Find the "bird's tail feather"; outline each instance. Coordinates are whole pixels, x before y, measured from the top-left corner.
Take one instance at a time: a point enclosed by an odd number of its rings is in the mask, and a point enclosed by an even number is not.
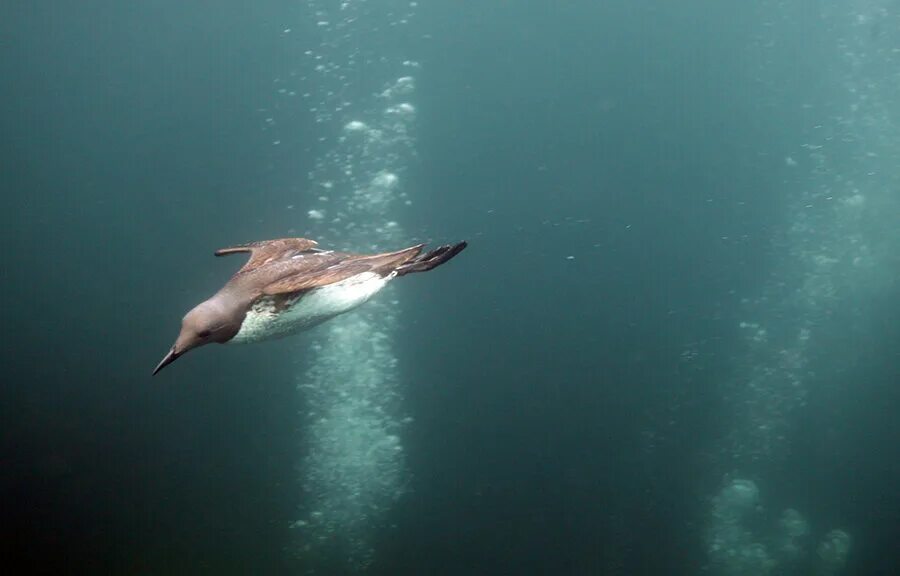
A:
[[[465,249],[467,245],[466,240],[458,243],[450,245],[444,245],[419,256],[408,262],[398,267],[396,271],[398,276],[402,276],[409,273],[422,272],[428,271],[448,261]]]

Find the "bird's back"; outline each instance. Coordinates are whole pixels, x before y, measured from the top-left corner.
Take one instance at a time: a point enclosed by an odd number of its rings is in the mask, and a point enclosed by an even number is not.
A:
[[[257,341],[283,337],[314,326],[363,304],[396,276],[399,267],[415,258],[421,252],[422,246],[415,246],[401,251],[372,255],[361,255],[331,251],[312,250],[282,255],[248,270],[240,270],[222,290],[245,295],[237,299],[245,301],[248,309],[241,329],[232,341],[237,343]]]

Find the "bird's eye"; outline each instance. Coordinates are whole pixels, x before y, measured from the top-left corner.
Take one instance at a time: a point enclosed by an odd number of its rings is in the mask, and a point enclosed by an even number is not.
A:
[[[211,335],[211,331],[209,330],[203,330],[197,333],[198,337],[202,338],[206,338]]]

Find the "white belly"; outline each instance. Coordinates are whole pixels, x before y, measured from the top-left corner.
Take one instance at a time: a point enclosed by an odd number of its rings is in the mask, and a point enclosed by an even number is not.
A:
[[[384,287],[394,276],[381,277],[374,273],[366,272],[337,283],[310,290],[278,313],[271,298],[263,298],[256,302],[246,316],[238,333],[228,342],[237,343],[246,343],[283,337],[309,328],[350,310],[362,304]]]

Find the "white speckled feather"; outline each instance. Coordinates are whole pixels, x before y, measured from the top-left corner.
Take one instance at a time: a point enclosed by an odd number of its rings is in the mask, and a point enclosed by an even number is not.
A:
[[[351,277],[340,282],[311,290],[303,294],[281,311],[276,311],[273,298],[265,297],[256,302],[247,313],[239,331],[229,342],[236,343],[248,343],[284,337],[309,328],[350,310],[364,303],[383,288],[397,273],[392,273],[384,278],[374,272],[366,272]]]

